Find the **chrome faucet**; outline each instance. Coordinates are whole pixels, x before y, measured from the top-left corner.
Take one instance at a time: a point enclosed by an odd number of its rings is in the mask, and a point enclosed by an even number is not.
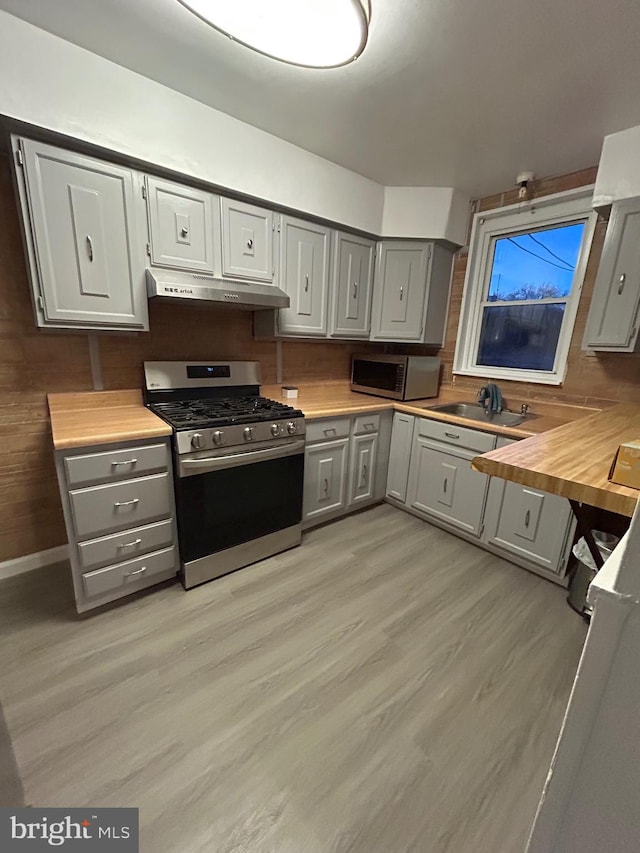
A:
[[[526,415],[529,411],[530,407],[529,404],[525,403],[521,404],[520,412],[522,415]]]

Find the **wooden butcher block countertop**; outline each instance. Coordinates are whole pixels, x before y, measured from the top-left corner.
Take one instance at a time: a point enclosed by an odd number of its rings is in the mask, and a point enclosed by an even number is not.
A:
[[[640,405],[621,404],[504,448],[493,451],[473,459],[473,467],[479,471],[627,516],[633,515],[640,491],[610,483],[607,477],[616,451],[622,442],[640,438]]]
[[[169,436],[172,432],[171,427],[144,407],[141,392],[137,390],[48,394],[48,400],[54,446],[58,450],[91,445]]]
[[[567,422],[592,414],[598,410],[570,405],[529,401],[533,416],[516,427],[506,427],[493,424],[486,420],[472,420],[438,412],[429,411],[426,407],[453,402],[473,402],[469,393],[452,388],[442,389],[438,397],[422,400],[402,402],[350,391],[349,382],[342,381],[303,383],[298,385],[299,393],[296,399],[282,397],[280,385],[262,386],[263,395],[301,409],[308,419],[331,417],[385,410],[393,410],[481,430],[518,439],[524,438],[553,429]]]

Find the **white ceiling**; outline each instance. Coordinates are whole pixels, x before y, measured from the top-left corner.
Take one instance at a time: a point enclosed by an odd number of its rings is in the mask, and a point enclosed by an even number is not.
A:
[[[371,0],[372,22],[369,44],[355,64],[335,70],[309,70],[288,66],[258,55],[218,34],[174,0],[0,0],[1,8],[126,67],[386,185],[413,186],[454,186],[477,196],[511,187],[518,171],[532,169],[540,176],[567,172],[597,163],[604,135],[640,123],[640,2],[631,0]]]

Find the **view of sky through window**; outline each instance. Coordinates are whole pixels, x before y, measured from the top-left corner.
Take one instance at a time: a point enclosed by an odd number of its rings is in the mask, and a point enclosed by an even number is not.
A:
[[[499,238],[495,242],[493,261],[487,301],[514,301],[549,298],[566,298],[570,292],[586,222],[573,223],[529,232],[520,232]]]

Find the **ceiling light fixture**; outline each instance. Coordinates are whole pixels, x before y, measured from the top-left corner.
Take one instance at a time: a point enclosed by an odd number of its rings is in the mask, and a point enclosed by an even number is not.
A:
[[[370,15],[369,0],[178,0],[187,8],[220,32],[245,46],[270,57],[290,64],[316,68],[332,68],[344,65],[358,58],[366,45]]]

